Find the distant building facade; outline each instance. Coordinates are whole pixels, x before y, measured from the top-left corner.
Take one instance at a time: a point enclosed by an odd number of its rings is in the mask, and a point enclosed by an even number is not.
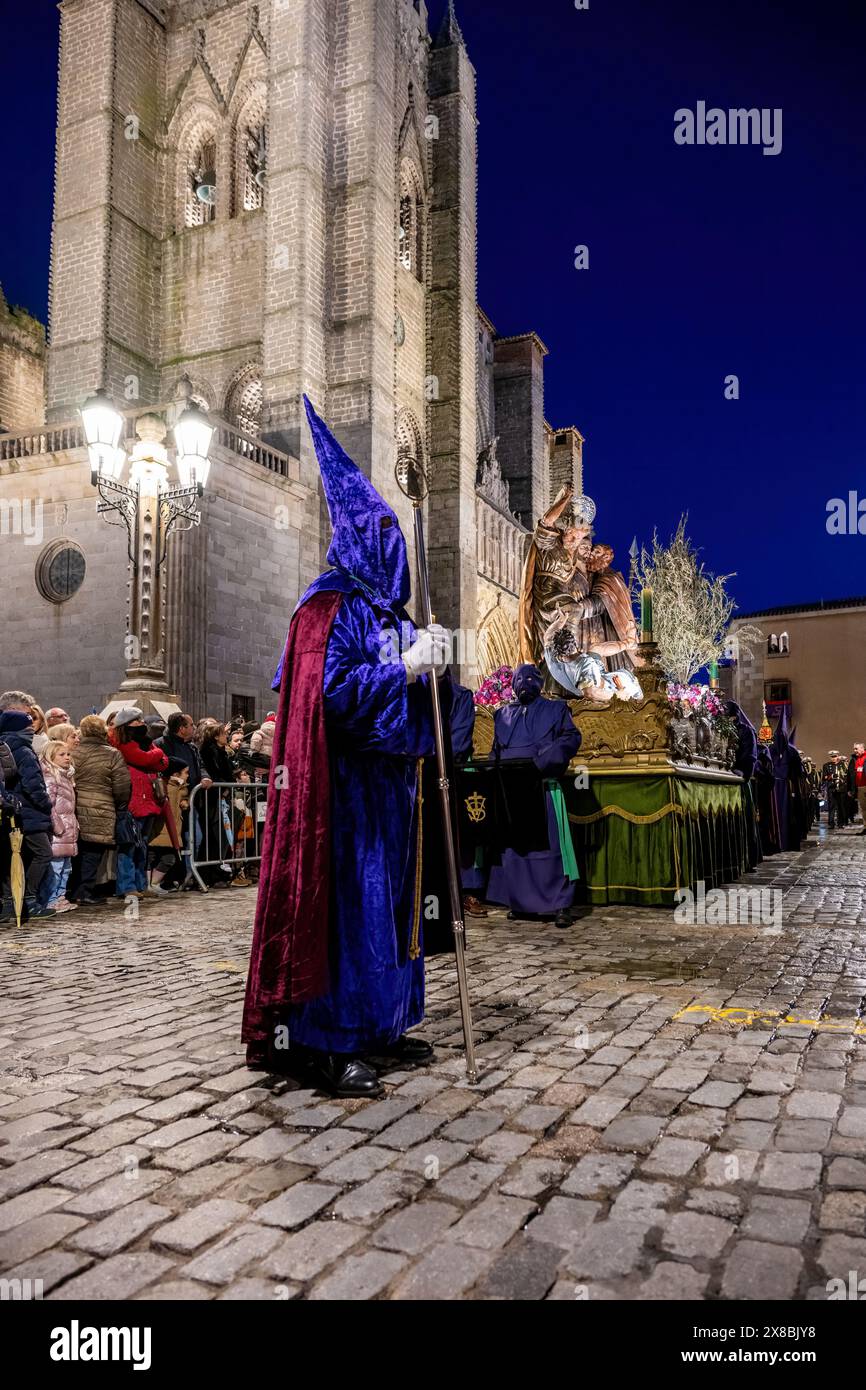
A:
[[[293,605],[324,563],[329,527],[300,402],[305,391],[411,532],[409,506],[396,487],[393,468],[400,452],[422,453],[431,477],[425,516],[436,617],[461,632],[460,668],[470,684],[513,656],[520,572],[530,527],[563,481],[582,488],[582,437],[575,427],[554,431],[544,419],[543,364],[547,349],[535,333],[501,337],[476,302],[476,78],[452,3],[431,35],[424,0],[174,0],[62,0],[60,80],[48,351],[43,403],[39,332],[0,311],[0,498],[12,520],[0,546],[0,583],[16,597],[4,616],[4,678],[77,712],[101,705],[123,678],[128,645],[126,537],[98,517],[77,410],[102,385],[128,416],[131,440],[137,413],[168,409],[186,387],[219,423],[201,527],[170,539],[165,665],[171,687],[194,713],[264,712],[272,702],[269,685]]]
[[[763,639],[754,644],[751,657],[744,651],[738,652],[736,664],[722,671],[723,681],[757,727],[761,720],[762,701],[766,701],[772,724],[784,708],[788,711],[789,726],[797,729],[796,745],[821,765],[832,747],[849,754],[854,741],[866,741],[866,596],[738,614],[731,624],[730,635],[735,641],[738,628],[749,623],[761,629]]]

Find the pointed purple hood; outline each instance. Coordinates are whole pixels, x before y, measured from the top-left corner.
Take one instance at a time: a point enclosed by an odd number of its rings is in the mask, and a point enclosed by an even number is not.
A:
[[[333,531],[327,555],[328,563],[352,577],[384,607],[398,611],[406,606],[411,592],[410,573],[406,545],[396,515],[345,451],[304,394],[304,402],[316,452]]]

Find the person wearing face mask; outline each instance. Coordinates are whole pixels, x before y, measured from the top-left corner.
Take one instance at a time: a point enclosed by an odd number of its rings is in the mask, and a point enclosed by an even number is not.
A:
[[[434,755],[430,682],[446,672],[450,636],[436,624],[417,632],[409,617],[410,564],[398,518],[304,398],[333,530],[326,571],[312,583],[295,610],[274,687],[280,690],[268,795],[259,890],[242,1029],[249,1067],[288,1070],[291,1057],[307,1064],[313,1083],[340,1097],[373,1097],[383,1092],[371,1059],[397,1058],[400,1065],[430,1063],[434,1053],[429,1043],[406,1033],[424,1017],[424,967],[430,947],[425,912],[429,834],[439,808],[421,797],[423,763]],[[450,716],[450,688],[442,681],[443,715]],[[446,883],[432,889],[441,904],[449,902]],[[399,647],[386,636],[403,633]]]
[[[147,889],[147,849],[149,836],[156,818],[162,816],[161,807],[154,795],[154,778],[165,773],[169,765],[167,754],[153,745],[141,710],[135,707],[125,707],[116,712],[109,739],[122,756],[128,767],[132,786],[129,809],[135,824],[136,837],[130,845],[118,848],[116,883],[117,897],[143,896]]]
[[[494,718],[494,753],[504,762],[530,759],[545,778],[548,849],[522,854],[512,849],[503,849],[501,865],[491,867],[487,896],[490,901],[508,905],[514,918],[554,916],[558,927],[569,927],[578,871],[559,780],[582,743],[565,701],[541,697],[544,677],[537,667],[525,663],[515,670],[512,686],[517,701],[497,709]]]

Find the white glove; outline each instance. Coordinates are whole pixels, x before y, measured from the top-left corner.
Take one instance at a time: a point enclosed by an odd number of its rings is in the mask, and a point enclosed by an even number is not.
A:
[[[433,672],[437,676],[443,674],[447,667],[450,653],[451,634],[448,630],[435,623],[419,632],[414,643],[401,657],[406,668],[408,681],[412,682],[420,675]]]

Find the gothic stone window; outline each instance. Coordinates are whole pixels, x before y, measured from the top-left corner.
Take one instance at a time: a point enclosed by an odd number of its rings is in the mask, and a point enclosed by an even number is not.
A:
[[[401,266],[419,279],[423,279],[423,195],[421,179],[416,166],[409,160],[402,160],[400,175],[398,252],[398,260]]]
[[[230,389],[227,401],[226,414],[228,419],[240,432],[253,438],[258,438],[261,428],[263,400],[263,391],[260,368],[254,367],[245,370]]]
[[[188,228],[199,227],[215,220],[217,191],[216,180],[217,144],[214,132],[199,125],[189,135],[182,152],[186,175],[186,183],[184,207],[184,226]]]
[[[235,125],[234,144],[235,179],[235,206],[238,211],[250,211],[262,208],[267,170],[267,145],[266,100],[264,89],[257,87],[244,102],[238,114]]]

